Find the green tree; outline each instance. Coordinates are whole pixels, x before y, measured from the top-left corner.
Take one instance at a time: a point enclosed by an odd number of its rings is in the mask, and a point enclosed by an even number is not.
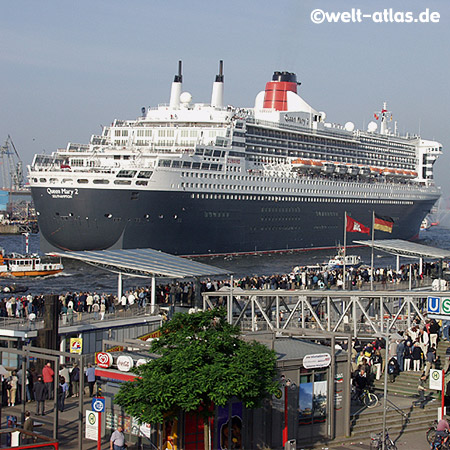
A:
[[[220,309],[192,314],[177,314],[161,328],[161,337],[152,342],[150,351],[160,356],[134,370],[139,377],[133,381],[124,383],[115,397],[115,402],[122,406],[127,413],[144,423],[161,423],[168,418],[176,418],[180,412],[197,412],[203,416],[205,444],[205,449],[209,448],[209,419],[214,413],[214,405],[223,406],[233,397],[237,397],[248,408],[258,407],[265,397],[276,392],[278,384],[275,380],[276,372],[276,353],[259,342],[242,340],[238,328],[227,323],[225,309]]]

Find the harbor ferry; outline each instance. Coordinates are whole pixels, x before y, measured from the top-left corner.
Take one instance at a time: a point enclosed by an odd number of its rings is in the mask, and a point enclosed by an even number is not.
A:
[[[30,277],[54,275],[61,272],[63,268],[61,261],[57,262],[49,262],[43,261],[39,255],[35,254],[29,255],[22,255],[15,253],[9,255],[5,255],[3,249],[0,249],[0,277]]]
[[[41,246],[44,251],[152,248],[179,255],[200,255],[261,252],[334,247],[343,234],[344,212],[370,227],[373,212],[394,219],[391,238],[412,239],[417,238],[422,221],[441,195],[433,180],[433,165],[442,152],[442,144],[413,134],[400,135],[386,103],[364,130],[357,129],[351,121],[342,125],[326,121],[326,114],[311,106],[299,95],[297,76],[290,72],[275,72],[263,90],[257,93],[253,107],[235,107],[224,103],[224,78],[222,61],[213,85],[210,103],[194,103],[190,93],[183,91],[183,76],[180,64],[171,87],[169,103],[143,109],[136,119],[114,121],[86,144],[71,143],[51,154],[36,155],[28,169],[31,189],[41,234]],[[375,231],[375,238],[386,237],[382,231]]]

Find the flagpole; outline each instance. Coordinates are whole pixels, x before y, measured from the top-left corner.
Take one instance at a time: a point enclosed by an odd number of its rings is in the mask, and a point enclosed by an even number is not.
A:
[[[344,215],[344,242],[343,261],[343,290],[347,289],[346,288],[346,236],[347,230],[346,232],[347,224],[347,213],[345,210]]]
[[[371,291],[373,291],[373,287],[374,269],[374,237],[375,213],[373,209],[372,226],[372,240],[371,259]]]

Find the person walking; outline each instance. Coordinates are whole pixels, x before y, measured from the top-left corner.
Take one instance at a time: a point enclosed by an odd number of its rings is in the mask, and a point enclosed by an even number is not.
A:
[[[125,442],[125,438],[123,432],[123,428],[119,425],[116,430],[112,433],[110,440],[110,450],[124,450],[126,447]]]
[[[380,380],[382,371],[383,358],[382,357],[381,352],[378,348],[374,353],[372,360],[373,367],[375,371],[375,376],[376,380]]]
[[[12,371],[12,375],[8,378],[9,388],[7,389],[8,401],[8,406],[15,406],[17,390],[18,386],[18,378],[16,372],[17,371]]]
[[[58,391],[58,409],[62,412],[64,411],[65,401],[66,396],[68,391],[68,386],[63,376],[59,376]]]
[[[94,391],[94,387],[96,379],[95,372],[95,368],[89,362],[86,372],[87,380],[89,387],[89,393],[90,397],[93,397]]]
[[[404,370],[405,372],[410,370],[411,361],[412,359],[412,355],[411,342],[408,340],[406,343],[404,351]]]
[[[427,389],[425,388],[426,376],[422,375],[420,378],[418,386],[419,399],[412,403],[416,406],[420,406],[421,409],[424,409],[425,399],[425,392]]]
[[[413,371],[420,371],[422,363],[423,355],[422,349],[419,343],[420,342],[416,342],[413,347],[411,352],[412,356],[413,364]]]
[[[31,417],[30,411],[26,411],[25,414],[25,418],[23,426],[23,430],[29,432],[33,432],[34,426],[33,420]],[[23,433],[21,433],[22,440],[21,443],[24,444],[30,444],[34,441],[33,437],[27,434]]]
[[[34,383],[33,390],[36,403],[36,415],[41,415],[39,414],[45,415],[45,401],[47,398],[47,387],[43,380],[42,376],[38,376],[38,379],[36,383]]]
[[[405,342],[406,341],[402,340],[398,343],[396,351],[397,355],[397,360],[400,372],[402,372],[404,368],[404,358],[405,346]]]
[[[53,391],[54,385],[53,387],[54,381],[54,372],[52,368],[51,367],[51,363],[47,362],[46,366],[43,368],[42,373],[43,382],[45,383],[47,389],[48,397],[49,400],[53,399],[54,395]]]
[[[70,378],[72,385],[72,396],[74,397],[78,397],[79,395],[80,374],[80,370],[77,364],[75,364],[71,372],[70,373]]]

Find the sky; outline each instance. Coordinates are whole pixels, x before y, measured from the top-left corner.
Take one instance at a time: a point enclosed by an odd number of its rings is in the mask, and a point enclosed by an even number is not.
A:
[[[140,115],[141,108],[168,102],[171,83],[177,71],[178,60],[183,60],[183,88],[192,94],[194,102],[209,103],[219,60],[224,60],[225,88],[225,103],[240,107],[252,107],[257,93],[263,89],[275,70],[286,70],[297,74],[300,95],[317,110],[326,112],[328,121],[343,124],[350,120],[359,128],[365,128],[386,100],[400,133],[420,133],[423,138],[436,140],[442,143],[444,153],[435,165],[435,179],[446,195],[450,195],[450,127],[448,123],[450,104],[449,74],[450,70],[450,2],[446,0],[359,0],[239,0],[218,1],[214,0],[76,0],[16,0],[2,2],[2,23],[0,30],[0,142],[11,136],[24,164],[29,164],[36,153],[49,153],[72,142],[84,143],[115,119],[133,119]],[[310,16],[318,8],[328,14],[351,12],[352,8],[372,17],[353,23],[313,23]],[[406,11],[426,20],[432,12],[440,15],[437,23],[399,23]],[[394,22],[380,23],[385,9],[397,14]]]

